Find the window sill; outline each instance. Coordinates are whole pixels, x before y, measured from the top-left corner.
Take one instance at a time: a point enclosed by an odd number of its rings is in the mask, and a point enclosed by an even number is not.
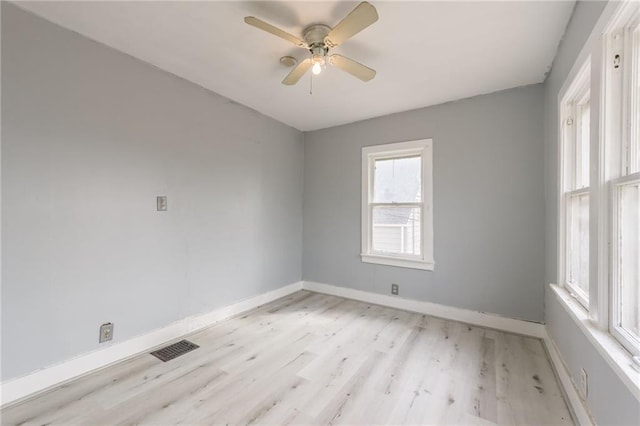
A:
[[[368,254],[361,254],[362,262],[380,264],[384,265],[408,268],[425,270],[434,271],[434,262],[430,262],[419,260],[380,255]]]
[[[636,399],[640,401],[640,367],[637,366],[631,354],[607,331],[601,330],[589,319],[587,310],[563,288],[553,284],[549,284],[561,306],[568,312],[570,316],[604,359],[629,389]]]

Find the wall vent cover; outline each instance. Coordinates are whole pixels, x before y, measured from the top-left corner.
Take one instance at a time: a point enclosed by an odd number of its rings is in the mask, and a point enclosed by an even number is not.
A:
[[[193,343],[186,340],[180,341],[153,352],[151,354],[159,359],[164,362],[166,362],[189,352],[195,349],[199,348],[199,346]]]

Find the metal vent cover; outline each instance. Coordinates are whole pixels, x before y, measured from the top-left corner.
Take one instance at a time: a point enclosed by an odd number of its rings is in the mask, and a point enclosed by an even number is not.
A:
[[[195,349],[199,348],[199,346],[193,343],[186,340],[182,340],[153,352],[149,353],[164,362],[171,360],[187,353]]]

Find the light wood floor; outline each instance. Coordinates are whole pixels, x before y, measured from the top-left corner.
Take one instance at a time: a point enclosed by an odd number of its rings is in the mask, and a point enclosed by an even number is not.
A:
[[[573,424],[540,340],[335,297],[301,291],[194,334],[188,338],[202,347],[165,364],[151,355],[142,355],[79,379],[20,404],[8,407],[2,414],[2,425],[23,424],[247,424],[507,424],[554,425]]]

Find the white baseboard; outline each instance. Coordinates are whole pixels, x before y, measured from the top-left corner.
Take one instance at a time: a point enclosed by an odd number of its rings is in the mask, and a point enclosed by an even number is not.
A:
[[[559,351],[555,343],[545,328],[545,334],[543,341],[553,367],[564,391],[568,403],[577,423],[582,426],[590,426],[595,424],[589,413],[589,412],[575,387],[567,368]]]
[[[298,291],[302,289],[302,282],[297,282],[238,302],[228,306],[220,308],[208,313],[191,316],[175,322],[167,326],[133,338],[125,341],[112,344],[106,347],[42,369],[21,377],[0,384],[0,400],[3,407],[78,377],[149,350],[197,330],[211,325],[222,320]]]
[[[539,338],[544,338],[546,334],[544,324],[521,320],[480,312],[427,302],[369,292],[309,281],[303,281],[303,288],[310,291],[338,296],[361,301],[429,315],[498,330]]]

